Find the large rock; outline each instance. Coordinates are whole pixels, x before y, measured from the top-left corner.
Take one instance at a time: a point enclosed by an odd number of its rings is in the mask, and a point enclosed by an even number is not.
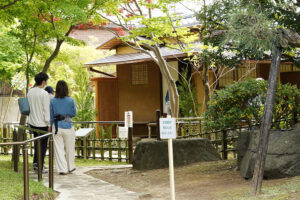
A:
[[[175,166],[186,165],[192,163],[203,161],[215,161],[220,159],[220,156],[216,149],[213,147],[207,139],[182,139],[180,140],[173,140],[174,165]],[[165,139],[161,141],[143,142],[138,143],[134,153],[133,168],[139,170],[145,170],[162,168],[166,168],[169,166],[168,161],[168,143]]]
[[[291,131],[271,131],[270,135],[266,161],[265,165],[264,178],[281,178],[283,177],[300,175],[300,125],[298,122]],[[253,174],[256,157],[259,135],[259,131],[257,130],[255,131],[241,134],[239,138],[238,145],[238,158],[241,160],[240,165],[240,175],[245,178],[252,178]],[[248,145],[247,149],[243,148],[243,144]]]

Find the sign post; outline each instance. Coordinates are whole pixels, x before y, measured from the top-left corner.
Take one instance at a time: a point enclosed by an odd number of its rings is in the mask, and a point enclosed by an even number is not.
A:
[[[133,138],[133,112],[131,111],[127,111],[125,112],[124,123],[125,121],[124,127],[127,127],[128,129],[128,141],[129,157],[129,163],[132,164],[133,158],[133,140],[132,142]]]
[[[168,139],[168,149],[169,165],[170,183],[170,192],[171,200],[175,200],[175,188],[174,173],[173,154],[173,148],[172,139],[176,139],[176,119],[174,118],[160,118],[160,135],[161,139]]]

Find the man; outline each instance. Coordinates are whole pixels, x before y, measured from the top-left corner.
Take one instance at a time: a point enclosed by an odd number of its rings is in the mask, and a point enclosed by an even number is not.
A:
[[[49,95],[43,88],[47,85],[48,75],[45,73],[41,72],[35,76],[35,87],[34,87],[28,91],[27,97],[29,104],[30,108],[30,112],[28,120],[29,127],[34,129],[46,131],[50,132],[51,131],[50,124],[50,100]],[[46,154],[47,148],[48,137],[41,139],[41,148],[42,170],[44,174],[47,171],[43,170],[45,154]],[[38,150],[37,146],[37,142],[35,142],[34,147],[34,154],[33,167],[36,172],[37,172],[38,166],[38,159],[37,154]],[[43,134],[41,134],[41,133],[33,132],[35,138]]]

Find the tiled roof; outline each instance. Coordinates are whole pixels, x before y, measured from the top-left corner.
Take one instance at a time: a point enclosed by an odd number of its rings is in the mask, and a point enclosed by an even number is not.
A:
[[[141,53],[121,54],[117,54],[93,61],[88,63],[85,63],[85,65],[104,65],[117,64],[121,64],[134,63],[144,61],[149,61],[153,59],[147,54],[141,52]],[[181,57],[183,57],[187,55],[183,52],[175,49],[163,48],[161,49],[162,55],[163,57],[167,59]]]

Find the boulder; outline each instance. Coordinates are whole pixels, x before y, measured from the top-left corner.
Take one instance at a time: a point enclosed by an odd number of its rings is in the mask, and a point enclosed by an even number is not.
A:
[[[173,148],[174,162],[174,166],[186,165],[192,163],[204,161],[215,161],[220,159],[220,155],[207,139],[180,139],[176,140],[173,140]],[[162,168],[169,168],[168,159],[168,143],[165,139],[160,141],[156,141],[142,142],[138,143],[134,152],[133,165],[133,169],[140,170],[146,170]]]
[[[264,174],[264,178],[270,179],[275,178],[279,178],[300,175],[300,123],[297,123],[292,130],[284,131],[271,131],[269,141]],[[251,132],[241,134],[238,141],[238,155],[240,167],[240,175],[245,178],[252,178],[255,164],[256,160],[256,156],[259,136],[259,132],[260,131],[256,130]],[[247,145],[246,151],[242,144]]]

